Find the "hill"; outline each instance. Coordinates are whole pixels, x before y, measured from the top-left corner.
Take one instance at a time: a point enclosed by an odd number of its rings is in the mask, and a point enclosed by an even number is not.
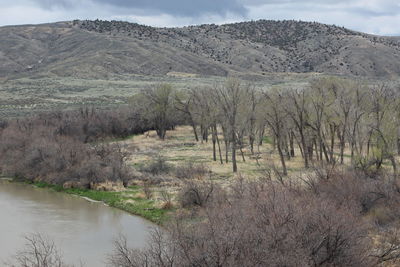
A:
[[[36,75],[104,79],[124,74],[163,75],[170,73],[187,73],[205,75],[225,76],[239,74],[262,74],[274,72],[292,72],[301,73],[314,72],[352,76],[362,76],[378,78],[396,77],[400,76],[400,38],[376,36],[353,31],[340,27],[310,22],[263,20],[221,25],[204,25],[175,28],[158,28],[120,21],[76,21],[36,25],[8,26],[0,28],[0,77],[20,77]]]

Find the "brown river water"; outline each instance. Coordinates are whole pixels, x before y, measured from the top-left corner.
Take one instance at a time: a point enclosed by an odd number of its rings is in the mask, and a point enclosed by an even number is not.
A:
[[[0,266],[14,255],[18,249],[22,249],[25,243],[24,236],[34,233],[39,233],[54,241],[61,252],[66,262],[78,266],[82,263],[87,267],[106,266],[107,256],[113,251],[113,241],[121,235],[126,236],[131,247],[139,248],[144,246],[149,232],[154,225],[138,217],[105,205],[101,203],[94,203],[75,196],[54,192],[50,190],[37,188],[29,185],[19,184],[0,180]]]

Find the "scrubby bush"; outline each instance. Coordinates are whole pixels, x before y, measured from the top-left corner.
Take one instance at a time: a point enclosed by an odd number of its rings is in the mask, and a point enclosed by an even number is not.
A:
[[[329,177],[322,178],[322,176],[309,177],[306,181],[308,188],[321,199],[328,199],[338,207],[350,207],[359,214],[370,216],[373,221],[381,226],[389,224],[400,216],[400,196],[397,184],[391,178],[384,175],[370,177],[362,171],[344,170],[334,170]]]
[[[150,187],[149,183],[144,183],[143,187],[143,191],[145,195],[146,199],[151,199],[153,195],[153,192],[151,188]]]
[[[172,198],[172,194],[169,192],[165,190],[162,190],[160,193],[161,198],[163,201],[162,209],[167,209],[167,210],[172,208],[173,207]]]
[[[200,181],[189,180],[185,181],[179,193],[178,199],[182,207],[189,207],[198,206],[202,207],[216,198],[217,192],[222,193],[219,187],[211,181],[206,180]]]
[[[68,181],[75,181],[82,187],[88,187],[92,184],[108,181],[121,181],[126,182],[130,176],[130,169],[125,165],[126,153],[118,144],[102,144],[96,141],[106,138],[124,137],[134,133],[141,133],[147,129],[145,123],[141,126],[137,126],[124,112],[112,111],[100,111],[93,109],[82,109],[78,111],[62,112],[53,112],[39,115],[34,117],[10,121],[5,127],[0,130],[0,167],[3,174],[21,179],[33,181],[45,181],[49,183],[61,185]],[[136,123],[142,122],[139,116]]]
[[[140,168],[140,171],[152,174],[152,175],[167,174],[173,169],[173,168],[174,167],[167,163],[165,158],[161,156],[157,156],[154,160],[145,165]]]
[[[190,161],[176,167],[175,170],[175,174],[177,178],[182,179],[192,179],[205,177],[210,171],[204,164],[196,164],[191,161]]]
[[[308,190],[288,187],[269,181],[242,181],[234,186],[237,190],[230,190],[225,196],[208,186],[204,187],[208,201],[203,202],[203,208],[199,209],[194,221],[186,213],[178,214],[167,228],[167,232],[156,231],[152,234],[148,248],[141,250],[130,250],[120,242],[118,248],[125,247],[114,252],[112,266],[278,266],[373,266],[378,262],[377,257],[371,256],[371,241],[368,235],[368,223],[360,219],[352,206],[339,206],[328,198],[323,198]],[[195,189],[187,192],[197,191],[196,185],[191,184]]]

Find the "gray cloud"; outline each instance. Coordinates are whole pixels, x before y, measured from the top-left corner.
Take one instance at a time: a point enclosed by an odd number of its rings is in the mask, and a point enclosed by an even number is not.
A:
[[[180,16],[198,16],[207,13],[223,15],[230,12],[242,15],[246,14],[246,8],[236,0],[202,0],[198,1],[184,0],[90,0],[94,4],[105,5],[113,8],[122,9],[126,11],[132,10],[143,13],[145,12],[153,14],[158,14],[165,13]],[[73,9],[80,6],[80,1],[72,0],[32,0],[42,7],[50,9],[61,7],[68,9]]]
[[[292,19],[310,21],[315,21],[343,26],[356,30],[370,33],[392,35],[400,35],[400,4],[399,0],[15,0],[11,1],[5,0],[0,0],[0,25],[35,23],[77,19],[118,19],[156,26],[181,26],[191,24],[214,23],[218,24],[255,19]]]

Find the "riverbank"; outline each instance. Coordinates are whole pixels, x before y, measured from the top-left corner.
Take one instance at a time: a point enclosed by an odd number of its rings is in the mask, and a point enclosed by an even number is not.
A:
[[[131,186],[120,192],[104,191],[99,191],[87,189],[80,189],[74,188],[70,189],[66,189],[59,185],[53,185],[43,182],[22,182],[36,187],[49,189],[57,192],[69,194],[81,197],[87,200],[98,201],[110,206],[127,212],[133,215],[139,216],[161,226],[167,220],[171,211],[157,206],[157,203],[153,200],[149,200],[142,197],[142,189],[138,186]],[[12,182],[20,183],[20,181],[10,180]]]

